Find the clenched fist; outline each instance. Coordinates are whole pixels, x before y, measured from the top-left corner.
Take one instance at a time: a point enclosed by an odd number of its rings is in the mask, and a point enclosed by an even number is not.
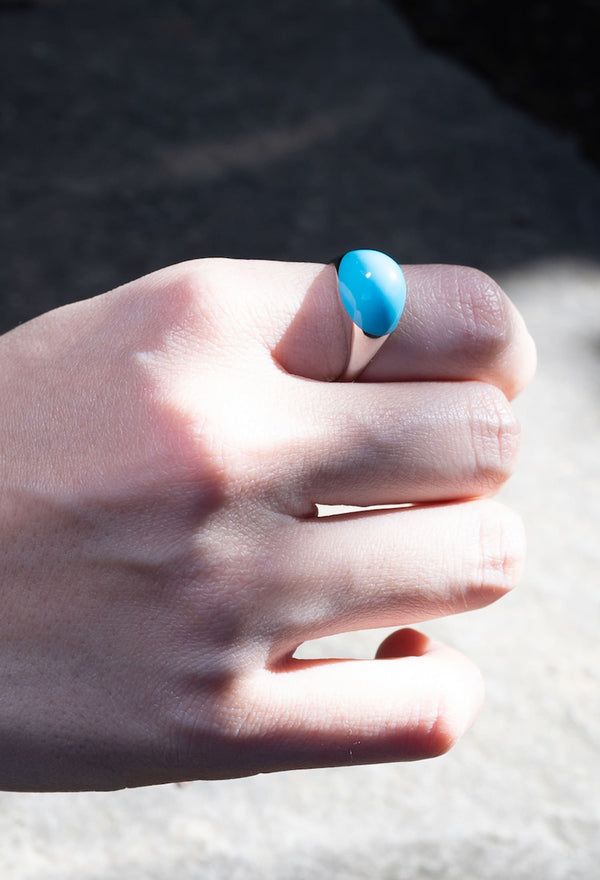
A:
[[[494,282],[476,270],[443,266],[405,267],[409,295],[402,323],[356,383],[338,383],[348,359],[351,325],[341,305],[333,266],[205,259],[165,269],[100,297],[58,309],[0,338],[0,787],[17,790],[104,789],[198,778],[228,777],[299,767],[413,759],[442,753],[470,726],[481,699],[480,674],[465,658],[411,629],[398,629],[371,660],[295,660],[294,651],[305,640],[352,629],[405,625],[486,605],[514,586],[524,553],[520,519],[491,497],[513,471],[520,433],[507,401],[523,388],[534,371],[534,347],[517,312]],[[403,506],[317,518],[317,505]]]

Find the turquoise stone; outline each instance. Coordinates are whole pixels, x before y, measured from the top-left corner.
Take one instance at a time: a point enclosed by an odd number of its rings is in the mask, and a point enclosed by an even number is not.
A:
[[[340,295],[345,308],[353,321],[369,336],[378,337],[390,334],[396,327],[404,309],[406,294],[406,281],[401,268],[392,258],[383,253],[372,250],[356,250],[345,253],[338,266],[338,275]]]

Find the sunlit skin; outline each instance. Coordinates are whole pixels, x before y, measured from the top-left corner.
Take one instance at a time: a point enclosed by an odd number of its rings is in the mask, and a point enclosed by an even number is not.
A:
[[[416,759],[442,754],[471,726],[482,700],[482,678],[469,660],[405,625],[487,605],[514,587],[524,558],[523,528],[516,514],[491,498],[514,470],[520,433],[508,402],[528,383],[535,369],[535,349],[519,315],[495,282],[476,270],[443,266],[404,266],[409,294],[400,325],[356,383],[338,382],[346,366],[352,327],[338,297],[335,268],[314,264],[203,260],[170,267],[96,298],[59,309],[15,329],[0,339],[0,520],[2,603],[0,619],[0,787],[17,790],[104,789],[200,778],[222,778],[293,768]],[[297,661],[293,654],[302,642],[327,634],[376,627],[400,627],[370,660]],[[413,503],[413,507],[317,519],[317,503],[366,506]]]

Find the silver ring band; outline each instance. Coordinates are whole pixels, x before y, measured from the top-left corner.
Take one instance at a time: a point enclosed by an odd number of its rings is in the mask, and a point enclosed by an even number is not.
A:
[[[353,250],[334,262],[337,268],[339,293],[343,306],[353,322],[349,357],[341,381],[351,381],[357,378],[374,357],[396,327],[402,314],[406,298],[406,281],[401,268],[392,258],[378,251],[370,250]]]

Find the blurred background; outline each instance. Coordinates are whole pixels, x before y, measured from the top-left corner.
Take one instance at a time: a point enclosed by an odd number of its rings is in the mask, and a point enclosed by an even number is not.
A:
[[[175,261],[212,255],[319,261],[361,245],[387,251],[402,262],[448,262],[474,265],[494,275],[520,307],[539,346],[538,378],[516,404],[524,434],[521,469],[503,494],[525,516],[531,552],[522,587],[495,607],[422,627],[475,658],[485,674],[489,697],[477,726],[448,756],[425,763],[312,771],[106,794],[0,794],[0,873],[15,880],[168,880],[255,880],[438,880],[594,880],[600,876],[600,541],[600,370],[600,160],[598,47],[600,3],[483,4],[465,0],[255,0],[250,4],[189,0],[150,4],[141,0],[0,0],[0,330],[5,330],[57,305],[88,297]],[[370,657],[382,633],[349,634],[306,646],[305,653]]]

